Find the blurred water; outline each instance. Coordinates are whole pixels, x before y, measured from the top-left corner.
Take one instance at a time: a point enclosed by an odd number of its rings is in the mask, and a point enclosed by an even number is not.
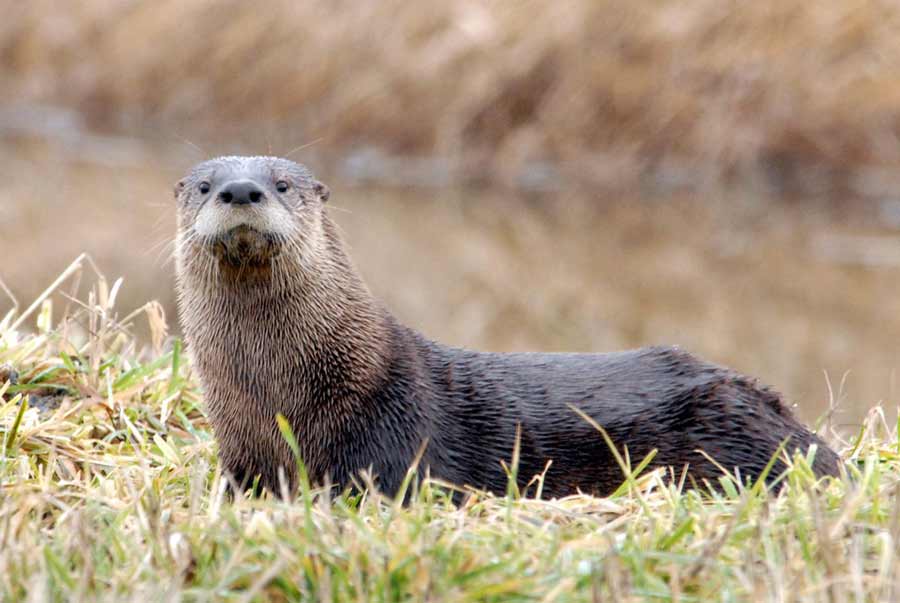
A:
[[[604,351],[654,344],[676,344],[756,376],[785,392],[809,421],[828,409],[829,393],[825,372],[836,391],[848,371],[837,422],[850,428],[875,403],[894,407],[895,372],[900,363],[900,250],[897,233],[859,211],[829,210],[810,204],[777,203],[719,190],[716,203],[703,196],[634,198],[566,191],[524,199],[507,194],[443,188],[373,188],[352,179],[326,179],[332,190],[331,212],[344,231],[351,254],[374,291],[407,323],[446,343],[481,349]],[[2,226],[0,276],[23,305],[39,294],[78,253],[88,251],[107,278],[126,277],[119,309],[123,316],[150,299],[158,299],[166,309],[173,332],[177,332],[169,245],[174,231],[172,184],[180,175],[179,160],[161,158],[134,163],[93,162],[52,143],[0,145]],[[0,294],[0,313],[11,304]]]

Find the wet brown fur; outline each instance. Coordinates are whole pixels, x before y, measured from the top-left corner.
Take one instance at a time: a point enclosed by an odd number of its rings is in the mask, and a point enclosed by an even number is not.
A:
[[[777,394],[732,371],[705,362],[676,348],[652,348],[612,354],[491,354],[442,346],[399,324],[371,294],[349,260],[337,229],[325,210],[326,189],[302,166],[276,158],[220,158],[197,166],[176,190],[179,208],[178,261],[179,304],[184,331],[202,383],[223,466],[239,482],[248,483],[258,475],[262,486],[278,492],[280,470],[295,484],[294,460],[275,422],[279,412],[290,421],[312,481],[347,486],[365,469],[371,469],[383,491],[394,493],[419,450],[424,449],[420,469],[447,481],[503,493],[508,481],[500,463],[510,459],[518,427],[521,431],[520,483],[551,466],[545,475],[544,494],[556,497],[580,490],[605,495],[621,483],[623,475],[599,433],[571,408],[576,406],[605,428],[618,447],[626,447],[635,461],[657,449],[654,466],[687,467],[694,480],[717,480],[721,473],[698,449],[746,477],[757,476],[784,440],[790,450],[818,447],[814,468],[819,475],[837,474],[839,460],[832,450],[795,420]],[[220,236],[199,236],[194,229],[204,202],[196,191],[197,182],[241,176],[257,179],[290,214],[289,231],[275,234],[241,227]],[[292,188],[282,199],[271,187],[276,178],[291,178]],[[785,468],[779,459],[772,475]]]

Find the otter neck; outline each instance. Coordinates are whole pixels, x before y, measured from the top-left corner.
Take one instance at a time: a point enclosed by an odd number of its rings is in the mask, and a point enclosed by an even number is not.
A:
[[[387,371],[389,343],[389,315],[373,297],[350,262],[332,222],[323,215],[324,237],[312,253],[300,254],[287,249],[273,259],[268,266],[241,269],[219,264],[217,275],[203,277],[205,286],[187,282],[182,284],[182,312],[187,337],[208,389],[218,382],[237,384],[245,389],[243,403],[261,406],[289,415],[315,406],[354,403],[378,386]],[[181,280],[193,280],[190,271]]]

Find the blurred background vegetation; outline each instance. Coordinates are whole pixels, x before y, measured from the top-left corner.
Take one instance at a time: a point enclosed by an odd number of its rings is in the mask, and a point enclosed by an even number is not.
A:
[[[12,295],[0,295],[0,313],[35,298],[80,251],[88,251],[107,277],[124,276],[122,314],[151,299],[160,299],[177,334],[170,255],[174,221],[171,185],[195,161],[224,153],[283,154],[310,165],[333,189],[333,215],[344,229],[354,257],[371,286],[404,321],[447,343],[492,350],[607,350],[672,342],[761,378],[787,393],[808,421],[829,408],[829,379],[841,405],[834,421],[850,430],[873,404],[896,405],[900,345],[900,5],[890,1],[838,0],[826,3],[774,0],[752,2],[628,0],[402,2],[178,0],[53,2],[0,0],[0,76],[4,85],[0,106],[0,278]]]

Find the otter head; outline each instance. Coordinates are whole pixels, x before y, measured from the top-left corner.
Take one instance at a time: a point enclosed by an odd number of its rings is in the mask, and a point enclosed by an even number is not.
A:
[[[322,235],[322,205],[328,198],[328,189],[314,178],[306,167],[285,159],[270,157],[222,157],[199,163],[174,187],[178,208],[178,225],[177,254],[181,271],[193,269],[207,276],[234,272],[232,276],[250,279],[272,269],[273,263],[289,248],[302,258]]]

